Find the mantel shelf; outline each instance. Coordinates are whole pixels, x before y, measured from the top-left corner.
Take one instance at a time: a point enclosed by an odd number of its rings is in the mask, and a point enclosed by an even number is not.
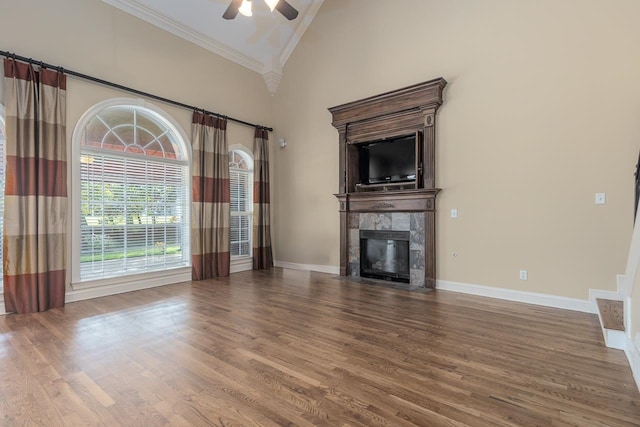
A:
[[[349,212],[408,212],[435,211],[435,199],[440,189],[419,189],[417,190],[412,190],[380,192],[365,192],[357,193],[335,194],[340,203],[340,211]]]

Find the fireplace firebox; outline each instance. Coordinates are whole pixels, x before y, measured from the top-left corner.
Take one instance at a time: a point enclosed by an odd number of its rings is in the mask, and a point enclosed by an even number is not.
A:
[[[410,254],[409,249],[410,233],[407,231],[398,231],[360,230],[360,276],[406,283],[410,283]]]

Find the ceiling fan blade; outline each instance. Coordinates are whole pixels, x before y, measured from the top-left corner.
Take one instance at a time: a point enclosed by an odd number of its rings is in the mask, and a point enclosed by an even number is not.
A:
[[[280,0],[277,4],[275,8],[284,16],[289,20],[294,20],[298,15],[298,11],[285,0]]]
[[[242,0],[232,0],[228,7],[224,13],[222,18],[229,20],[234,19],[237,15],[240,7],[242,3]]]

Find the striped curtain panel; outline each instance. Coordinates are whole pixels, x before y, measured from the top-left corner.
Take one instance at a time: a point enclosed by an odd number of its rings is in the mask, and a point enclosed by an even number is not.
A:
[[[65,302],[65,275],[67,195],[66,130],[66,77],[62,72],[45,69],[35,70],[32,64],[21,63],[11,59],[4,59],[5,76],[6,128],[6,168],[4,224],[4,295],[6,312],[22,313],[37,312],[63,306]]]
[[[263,128],[256,128],[254,143],[254,192],[253,196],[254,206],[253,249],[253,269],[270,269],[273,265],[270,229],[270,195],[269,172],[268,137],[268,131]]]
[[[193,167],[193,190],[191,219],[192,280],[198,280],[229,275],[230,269],[230,191],[228,146],[226,133],[227,121],[228,120],[194,111],[192,125]]]

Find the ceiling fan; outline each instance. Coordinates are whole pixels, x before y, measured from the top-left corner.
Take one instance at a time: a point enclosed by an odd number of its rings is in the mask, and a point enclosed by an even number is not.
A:
[[[238,12],[246,16],[252,16],[252,11],[251,9],[252,5],[251,0],[232,0],[230,4],[223,15],[223,18],[229,20],[233,19],[237,16]],[[272,12],[276,9],[286,18],[289,20],[294,20],[298,15],[298,11],[285,0],[264,0]]]

